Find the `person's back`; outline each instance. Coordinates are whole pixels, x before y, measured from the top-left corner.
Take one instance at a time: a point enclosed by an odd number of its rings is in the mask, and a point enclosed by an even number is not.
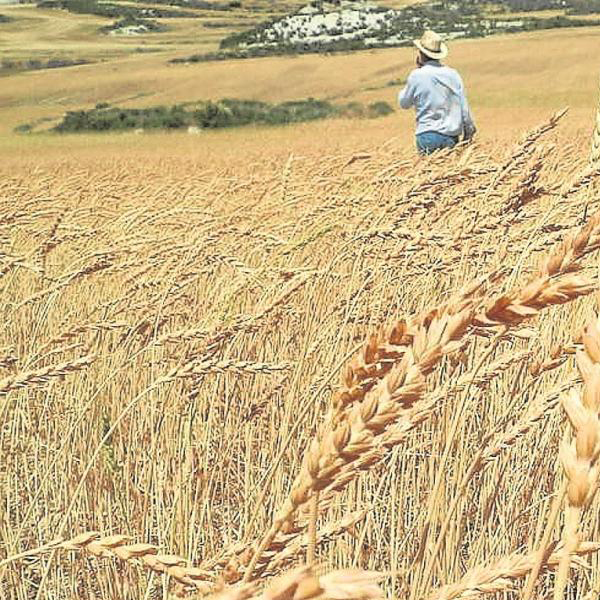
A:
[[[417,61],[418,68],[413,70],[408,77],[406,86],[399,94],[399,105],[405,109],[415,107],[417,125],[416,129],[417,147],[421,153],[427,153],[440,148],[453,146],[457,143],[460,135],[464,135],[465,139],[470,139],[476,131],[467,101],[462,79],[456,70],[440,63],[438,59],[447,56],[447,49],[437,34],[430,32],[426,32],[421,40],[415,40],[415,44],[419,50]],[[436,49],[429,47],[438,45]]]

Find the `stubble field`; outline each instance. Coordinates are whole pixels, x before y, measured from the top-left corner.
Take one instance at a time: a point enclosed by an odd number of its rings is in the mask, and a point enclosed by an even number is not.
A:
[[[413,153],[410,114],[372,122],[338,120],[274,129],[248,128],[233,132],[103,136],[5,135],[0,168],[2,329],[0,335],[0,596],[12,599],[136,599],[220,593],[226,599],[374,598],[374,578],[389,597],[415,600],[514,596],[539,569],[532,598],[596,598],[599,594],[597,501],[600,328],[596,323],[600,229],[597,164],[588,162],[598,83],[583,76],[593,71],[594,31],[464,42],[453,47],[453,58],[467,80],[481,135],[478,143],[420,161]],[[234,80],[242,98],[286,75],[291,66],[308,70],[295,89],[327,90],[326,75],[347,64],[349,94],[379,98],[393,89],[367,90],[409,68],[410,51],[384,51],[347,57],[284,59],[223,64],[220,79],[197,66],[196,90],[219,96]],[[29,73],[9,78],[0,95],[15,102],[0,109],[8,121],[57,114],[39,99],[62,93],[69,106],[86,106],[87,80],[50,73]],[[272,578],[307,562],[316,564],[274,585]],[[115,73],[113,94],[122,94],[128,72]],[[164,87],[176,98],[175,79]],[[551,116],[566,103],[572,110]]]

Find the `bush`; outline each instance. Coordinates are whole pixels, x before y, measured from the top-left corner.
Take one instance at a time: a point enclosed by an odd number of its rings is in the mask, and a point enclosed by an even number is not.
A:
[[[55,58],[44,61],[37,59],[30,59],[22,61],[3,59],[0,64],[1,68],[7,70],[21,71],[62,68],[87,64],[90,64],[90,61],[83,59],[61,59]]]
[[[106,103],[98,103],[95,108],[85,111],[71,111],[66,114],[60,124],[55,127],[57,132],[98,131],[141,129],[182,129],[191,125],[206,129],[211,129],[240,126],[251,124],[276,125],[317,120],[339,115],[358,117],[368,116],[372,118],[385,115],[394,111],[384,102],[372,104],[366,110],[360,103],[353,103],[346,106],[336,106],[327,101],[309,98],[301,101],[290,101],[275,105],[253,100],[223,99],[217,102],[209,101],[196,104],[194,108],[187,109],[182,104],[169,107],[160,106],[143,109],[125,109],[113,107]]]
[[[164,5],[177,6],[213,11],[229,11],[233,8],[237,8],[237,2],[232,2],[228,3],[222,2],[217,2],[201,0],[153,0],[152,4],[160,4]],[[241,3],[239,3],[240,7]]]
[[[559,15],[557,16],[547,18],[531,19],[526,23],[524,29],[527,30],[534,30],[551,29],[567,27],[587,27],[600,25],[600,20],[595,20],[575,19]]]
[[[128,5],[115,4],[110,2],[104,2],[100,3],[95,0],[42,0],[36,5],[41,8],[48,8],[63,9],[73,13],[84,14],[90,14],[112,18],[130,18],[128,19],[153,18],[190,17],[199,17],[197,13],[188,11],[174,10],[159,8],[145,8]]]
[[[556,9],[559,9],[564,7],[562,0],[502,0],[502,4],[508,9],[515,12],[527,12]]]
[[[361,103],[357,102],[351,102],[346,105],[343,110],[343,115],[354,118],[361,118],[365,116],[365,112],[364,107]]]
[[[600,13],[600,0],[571,0],[569,10],[568,8],[567,14],[578,15]]]
[[[374,118],[387,116],[395,112],[392,107],[388,102],[380,101],[370,104],[367,109],[367,116],[370,118]]]
[[[115,21],[113,24],[99,28],[101,33],[109,33],[112,31],[116,31],[128,27],[136,27],[143,28],[148,32],[156,33],[168,30],[167,27],[155,21],[147,19],[142,19],[130,16],[127,16],[122,19]]]
[[[57,68],[61,68],[73,66],[77,66],[85,64],[88,64],[89,61],[82,59],[49,59],[46,63],[42,68],[46,68],[50,69]]]

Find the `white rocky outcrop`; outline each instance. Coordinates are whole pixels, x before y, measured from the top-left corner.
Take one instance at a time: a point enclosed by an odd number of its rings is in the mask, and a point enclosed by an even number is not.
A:
[[[142,35],[150,32],[150,29],[146,26],[142,24],[138,25],[131,25],[122,27],[115,29],[109,31],[109,35],[118,36],[131,36]]]
[[[374,3],[366,1],[344,1],[333,3],[309,4],[293,14],[287,16],[256,32],[253,41],[243,42],[239,46],[248,48],[281,44],[311,43],[324,43],[340,40],[364,39],[370,37],[377,37],[395,17],[400,15],[399,11],[379,7]]]

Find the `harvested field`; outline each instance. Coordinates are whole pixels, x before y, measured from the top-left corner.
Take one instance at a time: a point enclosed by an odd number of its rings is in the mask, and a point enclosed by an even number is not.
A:
[[[20,600],[39,598],[121,599],[203,595],[245,579],[256,586],[225,588],[226,598],[249,598],[270,584],[262,598],[371,598],[379,594],[372,575],[343,572],[319,578],[300,570],[274,588],[270,578],[308,560],[322,573],[345,567],[383,572],[382,589],[391,597],[411,599],[473,598],[525,585],[529,572],[539,570],[537,597],[596,597],[598,593],[598,519],[593,497],[597,483],[599,331],[596,319],[600,236],[599,167],[589,162],[590,136],[560,137],[570,118],[561,111],[518,140],[474,145],[420,160],[390,140],[337,151],[328,140],[290,156],[272,146],[261,154],[209,163],[166,153],[87,154],[8,161],[0,165],[2,330],[0,336],[0,597]]]

